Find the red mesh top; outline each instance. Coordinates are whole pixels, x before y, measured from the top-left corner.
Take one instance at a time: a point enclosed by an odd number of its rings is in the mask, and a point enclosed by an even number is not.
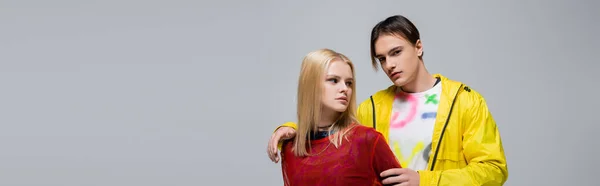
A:
[[[349,141],[344,140],[338,149],[332,144],[328,146],[330,143],[328,137],[311,141],[310,155],[306,157],[297,157],[292,153],[293,144],[293,140],[288,141],[283,144],[281,153],[282,161],[282,172],[285,186],[297,186],[301,185],[312,186],[319,186],[354,185],[367,186],[382,185],[381,180],[380,173],[388,169],[401,167],[393,153],[390,149],[384,137],[378,132],[371,128],[360,125],[357,125],[346,134]]]

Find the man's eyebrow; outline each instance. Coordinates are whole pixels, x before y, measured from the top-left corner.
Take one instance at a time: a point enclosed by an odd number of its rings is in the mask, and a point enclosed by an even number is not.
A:
[[[387,54],[391,54],[392,52],[396,50],[401,49],[404,47],[402,46],[397,46],[391,49],[386,52]],[[384,56],[381,54],[376,54],[375,57],[378,58]]]
[[[387,53],[391,55],[394,51],[404,48],[401,46],[397,46],[393,48],[388,51]]]

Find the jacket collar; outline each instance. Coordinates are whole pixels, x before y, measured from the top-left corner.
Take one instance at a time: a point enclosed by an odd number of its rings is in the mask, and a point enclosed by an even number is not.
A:
[[[458,90],[462,85],[462,83],[457,81],[452,80],[446,77],[441,74],[438,73],[436,74],[431,75],[436,78],[440,78],[441,82],[442,90],[441,100],[439,101],[451,102],[453,101],[458,92]],[[397,87],[394,85],[392,85],[383,91],[380,91],[373,95],[374,101],[375,103],[379,103],[383,101],[389,100],[393,100],[395,93]]]

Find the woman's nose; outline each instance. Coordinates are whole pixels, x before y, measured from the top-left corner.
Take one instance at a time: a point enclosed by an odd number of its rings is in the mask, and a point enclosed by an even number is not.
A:
[[[348,89],[348,85],[347,85],[344,83],[342,83],[340,90],[340,92],[346,92]]]

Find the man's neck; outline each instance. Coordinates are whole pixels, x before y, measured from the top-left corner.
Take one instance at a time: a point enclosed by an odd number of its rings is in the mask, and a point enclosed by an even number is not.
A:
[[[409,83],[401,87],[403,92],[407,92],[414,93],[423,92],[432,88],[436,82],[436,78],[435,78],[428,72],[424,66],[421,66],[417,72],[417,73],[414,79]]]

